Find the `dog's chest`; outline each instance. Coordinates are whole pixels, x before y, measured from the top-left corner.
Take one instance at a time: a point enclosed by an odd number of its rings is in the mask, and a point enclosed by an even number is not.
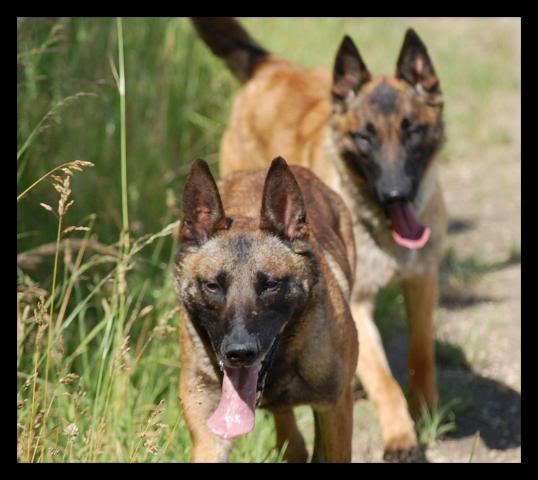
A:
[[[356,277],[354,293],[360,295],[373,295],[393,278],[414,270],[420,261],[420,254],[415,250],[406,249],[396,246],[393,240],[390,227],[384,214],[377,206],[369,204],[356,194],[345,199],[352,210],[353,224],[357,258]]]
[[[282,360],[274,365],[268,376],[259,407],[274,410],[286,409],[295,406],[307,404],[316,404],[333,403],[338,396],[341,388],[338,372],[332,372],[328,371],[315,374],[306,368],[296,358],[286,361]]]

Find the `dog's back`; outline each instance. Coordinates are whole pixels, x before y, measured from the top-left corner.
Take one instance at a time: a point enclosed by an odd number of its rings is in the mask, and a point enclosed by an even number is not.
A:
[[[265,168],[275,156],[282,155],[291,164],[311,168],[328,185],[334,188],[337,175],[331,162],[315,162],[321,158],[311,154],[319,149],[326,136],[321,131],[326,129],[331,111],[330,101],[331,75],[323,68],[308,68],[297,65],[270,53],[257,44],[234,18],[192,18],[199,35],[215,54],[225,61],[236,78],[245,85],[234,101],[231,115],[221,143],[220,162],[220,174],[224,175],[241,170]]]
[[[235,99],[230,120],[224,134],[221,146],[220,165],[223,174],[247,168],[263,168],[271,158],[278,154],[285,155],[291,164],[312,168],[326,184],[332,185],[331,178],[335,178],[335,172],[330,162],[315,164],[316,156],[311,154],[319,149],[325,138],[323,131],[327,126],[330,114],[330,104],[328,100],[328,93],[330,89],[330,75],[321,69],[306,69],[278,59],[269,59],[256,69],[256,76],[250,80]]]

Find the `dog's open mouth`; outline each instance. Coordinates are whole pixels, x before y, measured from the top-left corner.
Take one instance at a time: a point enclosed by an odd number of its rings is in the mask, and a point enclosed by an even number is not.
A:
[[[420,249],[426,244],[430,236],[431,232],[430,228],[420,223],[416,217],[411,202],[407,201],[405,202],[395,202],[387,205],[386,210],[392,225],[392,235],[395,242],[399,245],[409,249]]]
[[[279,338],[275,338],[272,345],[264,359],[249,367],[242,367],[232,368],[220,365],[223,371],[223,378],[221,398],[216,410],[208,420],[207,424],[211,431],[224,438],[229,439],[252,431],[255,424],[255,409],[261,399],[266,378],[273,361]]]

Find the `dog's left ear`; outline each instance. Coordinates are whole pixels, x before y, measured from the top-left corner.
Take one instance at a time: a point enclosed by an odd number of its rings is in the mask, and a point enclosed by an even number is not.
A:
[[[350,94],[356,94],[363,85],[371,79],[371,75],[351,37],[346,35],[342,41],[336,56],[333,71],[333,81],[332,92],[333,104],[338,105],[345,109],[345,103]]]
[[[442,94],[439,81],[428,53],[425,45],[418,35],[413,29],[409,28],[406,33],[397,63],[396,77],[404,80],[414,87],[418,94],[425,97],[428,103],[437,104],[442,103]]]
[[[259,228],[274,233],[283,238],[290,240],[305,239],[308,234],[308,227],[306,221],[306,211],[302,194],[295,178],[283,157],[277,157],[273,161],[266,177],[263,194]]]
[[[192,166],[183,191],[183,213],[179,231],[180,241],[200,245],[206,242],[217,231],[229,228],[232,221],[225,216],[218,188],[206,162],[202,160],[196,160]]]

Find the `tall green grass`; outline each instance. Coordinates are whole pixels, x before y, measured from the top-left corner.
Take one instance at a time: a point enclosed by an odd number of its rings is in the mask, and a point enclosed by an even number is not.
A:
[[[172,232],[179,217],[181,189],[191,161],[199,157],[210,161],[215,173],[218,147],[233,97],[239,86],[225,68],[195,36],[186,18],[119,19],[95,18],[23,18],[17,20],[17,291],[17,400],[18,460],[22,462],[89,462],[94,461],[145,462],[188,461],[191,446],[178,399],[179,358],[177,301],[171,276],[176,243]],[[477,150],[491,135],[472,137],[474,125],[487,120],[486,102],[498,88],[517,91],[519,84],[504,42],[512,41],[502,27],[487,30],[487,19],[461,20],[467,37],[448,27],[438,33],[438,21],[429,19],[270,19],[250,18],[243,21],[265,47],[302,64],[330,66],[343,33],[352,34],[372,72],[392,71],[406,26],[415,26],[429,46],[448,98],[447,122],[460,143],[456,150]],[[231,457],[235,461],[280,461],[281,453],[274,450],[273,424],[269,414],[259,412],[255,431],[239,440]],[[310,447],[312,424],[308,409],[300,409],[299,424],[308,431]],[[460,97],[473,99],[473,108],[461,109]],[[466,41],[476,50],[463,48]]]
[[[156,165],[154,177],[147,175],[143,178],[159,188],[152,193],[162,195],[158,210],[165,210],[153,234],[141,234],[147,227],[132,225],[142,216],[129,208],[147,184],[141,183],[140,166],[132,167],[141,154],[127,139],[137,139],[128,118],[135,105],[128,100],[137,94],[135,69],[126,68],[127,47],[135,32],[146,31],[146,23],[117,19],[112,22],[102,20],[76,27],[76,20],[18,20],[19,48],[29,40],[22,32],[26,27],[33,34],[47,38],[42,45],[20,53],[19,89],[36,87],[25,82],[41,63],[40,55],[59,53],[46,51],[64,28],[73,28],[81,39],[97,28],[109,33],[109,42],[118,50],[107,59],[118,102],[110,91],[110,117],[116,139],[110,149],[117,162],[109,167],[116,185],[99,190],[102,196],[114,196],[113,212],[96,206],[97,215],[76,216],[102,200],[83,191],[85,186],[97,186],[101,180],[92,176],[97,169],[107,170],[98,154],[94,159],[96,169],[88,162],[65,162],[45,172],[47,165],[32,165],[42,143],[50,142],[49,130],[62,127],[46,122],[68,118],[71,106],[65,99],[51,98],[46,113],[33,115],[37,125],[32,126],[28,104],[19,95],[18,203],[19,227],[17,347],[18,379],[18,460],[24,462],[61,461],[106,461],[133,462],[188,461],[191,446],[178,399],[179,361],[177,331],[177,309],[171,269],[176,244],[172,236],[178,209],[173,193],[166,196],[165,160],[143,159]],[[202,66],[192,74],[192,64],[185,63],[185,69],[179,77],[186,88],[177,107],[186,125],[193,123],[180,141],[192,156],[198,145],[205,152],[216,152],[219,134],[209,137],[218,125],[205,119],[203,107],[189,113],[188,102],[211,104],[212,100],[197,99],[208,94],[197,84]],[[272,420],[265,413],[258,414],[256,431],[239,441],[234,453],[235,461],[277,461],[282,455],[273,448]],[[39,235],[24,237],[24,216],[32,206],[45,215]],[[159,20],[172,49],[185,22]],[[167,181],[177,181],[177,197],[189,162],[185,161]],[[58,141],[64,152],[76,147],[69,135]],[[186,52],[192,62],[192,38],[190,30],[186,35]],[[76,139],[86,143],[85,131],[80,131]],[[91,129],[95,117],[89,117],[86,128]],[[53,241],[41,244],[55,230]],[[34,54],[35,65],[24,63]],[[24,249],[23,240],[37,248]],[[76,131],[76,125],[70,124],[68,132]]]

